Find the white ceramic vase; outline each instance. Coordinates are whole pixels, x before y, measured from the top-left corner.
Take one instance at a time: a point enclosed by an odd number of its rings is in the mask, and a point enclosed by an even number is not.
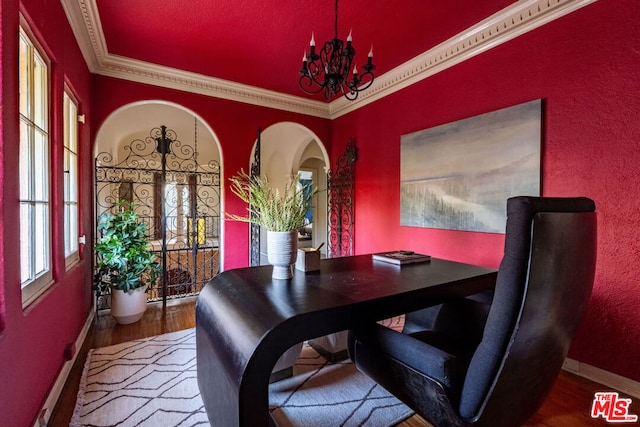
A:
[[[292,266],[295,264],[297,255],[298,231],[285,232],[267,231],[267,249],[268,261],[273,267],[272,279],[289,279],[293,277],[293,270]]]
[[[141,319],[147,307],[147,302],[146,287],[141,287],[125,293],[123,290],[111,290],[111,314],[116,320],[118,324],[128,324],[133,323]]]
[[[283,353],[274,366],[271,375],[270,379],[270,383],[282,380],[283,379],[291,377],[293,374],[293,366],[298,358],[300,354],[302,349],[303,343],[300,343],[293,346]]]
[[[330,353],[338,353],[347,350],[348,335],[348,331],[339,331],[341,332],[334,333],[310,340],[311,341],[320,346]]]

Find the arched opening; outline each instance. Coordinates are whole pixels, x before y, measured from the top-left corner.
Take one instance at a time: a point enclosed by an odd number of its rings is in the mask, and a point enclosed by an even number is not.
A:
[[[311,180],[313,186],[321,190],[315,198],[312,209],[308,214],[308,225],[299,231],[299,247],[317,247],[327,239],[327,191],[327,170],[329,163],[329,157],[325,147],[318,137],[309,129],[299,124],[291,122],[281,122],[270,126],[261,132],[260,139],[260,155],[256,157],[255,146],[251,158],[259,162],[260,175],[268,178],[269,182],[276,187],[282,187],[292,177],[304,180]],[[252,240],[251,245],[259,245],[260,264],[267,264],[266,249],[266,230],[260,230],[259,242]],[[321,249],[322,254],[326,256],[326,244]]]
[[[133,205],[141,221],[146,222],[153,249],[163,270],[159,283],[149,295],[150,301],[196,295],[206,282],[220,271],[221,250],[223,240],[221,224],[221,150],[217,137],[211,129],[199,116],[179,105],[160,101],[146,101],[127,105],[113,112],[104,122],[97,134],[95,148],[95,211],[97,216],[114,208],[120,199]],[[98,308],[106,308],[110,305],[109,296],[100,294],[98,298]],[[166,150],[161,149],[160,138],[168,145]]]

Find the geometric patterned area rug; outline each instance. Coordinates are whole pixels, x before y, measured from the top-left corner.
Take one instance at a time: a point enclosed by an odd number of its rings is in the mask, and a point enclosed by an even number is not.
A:
[[[198,390],[196,372],[195,329],[190,329],[90,350],[85,364],[75,409],[70,426],[185,426],[208,425],[208,419]]]
[[[158,426],[167,427],[208,426],[209,422],[197,387],[195,329],[189,329],[101,348],[90,350],[83,372],[75,410],[70,425],[74,427],[89,426],[101,427],[110,426]],[[270,385],[269,396],[271,415],[280,427],[353,426],[385,427],[394,425],[412,415],[413,411],[355,368],[348,360],[335,363],[328,362],[306,343],[293,369],[293,376]]]
[[[300,426],[309,427],[360,426],[385,427],[394,425],[413,415],[413,411],[366,375],[358,371],[349,359],[334,363],[329,362],[306,343],[293,368],[293,376],[270,385],[269,397],[272,417],[280,427]],[[387,326],[397,328],[403,325],[397,324],[398,318],[386,320]]]

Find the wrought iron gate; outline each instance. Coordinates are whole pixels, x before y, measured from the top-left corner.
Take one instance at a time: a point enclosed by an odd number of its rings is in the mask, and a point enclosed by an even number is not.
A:
[[[328,189],[328,257],[351,256],[354,252],[353,239],[355,219],[354,200],[355,162],[357,158],[357,153],[354,140],[350,139],[343,154],[338,159],[335,169],[329,171],[327,179]]]
[[[151,292],[148,300],[163,300],[194,295],[202,289],[205,283],[219,272],[220,224],[220,168],[218,160],[211,160],[204,164],[198,164],[197,135],[197,124],[196,120],[193,145],[185,144],[178,140],[175,132],[163,126],[152,129],[146,139],[135,139],[119,150],[120,156],[105,152],[98,154],[95,161],[95,199],[96,215],[115,208],[117,201],[122,200],[132,203],[141,220],[147,223],[149,236],[163,270],[160,282]],[[97,295],[97,309],[110,307],[110,295]]]
[[[252,222],[250,225],[250,265],[251,267],[260,265],[260,226],[257,224]],[[260,163],[261,157],[261,130],[259,127],[255,151],[254,152],[254,158],[250,168],[250,174],[251,178],[260,177],[261,171],[261,167]],[[251,216],[255,216],[255,214],[252,210]]]

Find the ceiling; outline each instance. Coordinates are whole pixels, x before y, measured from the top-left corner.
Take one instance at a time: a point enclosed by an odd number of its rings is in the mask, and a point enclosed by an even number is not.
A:
[[[260,106],[330,119],[334,119],[405,88],[586,6],[597,0],[406,0],[396,2],[379,0],[364,1],[344,0],[339,5],[338,37],[344,40],[352,29],[357,64],[361,70],[369,49],[374,46],[375,82],[353,102],[341,96],[326,103],[320,94],[308,96],[297,86],[302,57],[313,31],[318,47],[334,36],[335,2],[327,0],[310,10],[306,3],[293,0],[245,0],[241,1],[197,0],[60,0],[90,71],[95,74]]]
[[[318,46],[334,36],[335,2],[327,0],[313,3],[296,0],[244,0],[240,1],[200,0],[95,0],[107,51],[112,54],[287,94],[321,100],[321,95],[311,98],[298,88],[299,71],[304,49],[307,49],[313,30]],[[404,0],[400,2],[385,0],[343,1],[339,5],[339,38],[344,40],[352,28],[357,65],[365,64],[368,51],[373,46],[377,77],[385,73],[511,4],[514,0]]]

